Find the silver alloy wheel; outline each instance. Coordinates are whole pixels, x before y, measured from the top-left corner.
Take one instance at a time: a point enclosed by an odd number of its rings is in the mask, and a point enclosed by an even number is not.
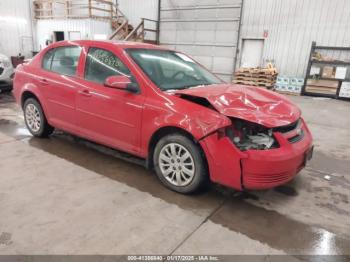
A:
[[[195,172],[195,166],[193,158],[190,152],[183,146],[177,143],[171,143],[164,145],[159,154],[158,163],[163,176],[172,184],[176,186],[185,186],[189,184],[192,180],[194,176]]]
[[[28,104],[25,109],[25,119],[28,126],[33,132],[37,132],[40,130],[41,124],[42,123],[40,115],[39,110],[34,104]]]

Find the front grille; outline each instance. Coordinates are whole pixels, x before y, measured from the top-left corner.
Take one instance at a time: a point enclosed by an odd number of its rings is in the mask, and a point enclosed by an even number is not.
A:
[[[5,68],[0,67],[0,75],[3,73],[4,69]]]
[[[301,120],[300,119],[288,125],[277,127],[273,128],[273,132],[275,132],[286,133],[291,131],[295,129],[300,124]]]
[[[301,130],[300,134],[299,134],[288,139],[289,142],[291,143],[295,143],[301,141],[304,136],[304,132],[305,131]]]
[[[259,174],[245,173],[243,177],[244,181],[243,181],[246,185],[255,184],[266,184],[264,185],[280,183],[286,181],[290,180],[292,176],[290,173],[291,172],[283,172],[285,173],[271,174]]]

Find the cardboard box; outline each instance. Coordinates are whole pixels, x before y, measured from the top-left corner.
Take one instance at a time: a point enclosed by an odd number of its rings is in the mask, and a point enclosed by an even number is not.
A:
[[[345,97],[350,98],[350,82],[343,82],[340,88],[339,95],[339,97]]]
[[[325,78],[334,78],[335,76],[335,68],[331,66],[324,66],[322,72],[322,77]]]
[[[336,67],[336,69],[335,78],[340,79],[345,79],[347,74],[347,67]]]

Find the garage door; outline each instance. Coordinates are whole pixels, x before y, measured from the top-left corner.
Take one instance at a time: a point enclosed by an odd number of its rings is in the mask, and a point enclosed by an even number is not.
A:
[[[239,26],[242,0],[161,0],[160,21],[160,44],[165,45],[169,47],[186,53],[190,55],[226,81],[230,81],[234,67]]]

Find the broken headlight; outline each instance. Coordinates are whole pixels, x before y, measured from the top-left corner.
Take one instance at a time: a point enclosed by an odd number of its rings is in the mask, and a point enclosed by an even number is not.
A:
[[[254,150],[265,150],[279,147],[278,143],[273,135],[273,130],[265,127],[261,125],[242,120],[238,119],[232,119],[233,125],[226,129],[226,134],[237,147],[242,151],[253,149]]]

